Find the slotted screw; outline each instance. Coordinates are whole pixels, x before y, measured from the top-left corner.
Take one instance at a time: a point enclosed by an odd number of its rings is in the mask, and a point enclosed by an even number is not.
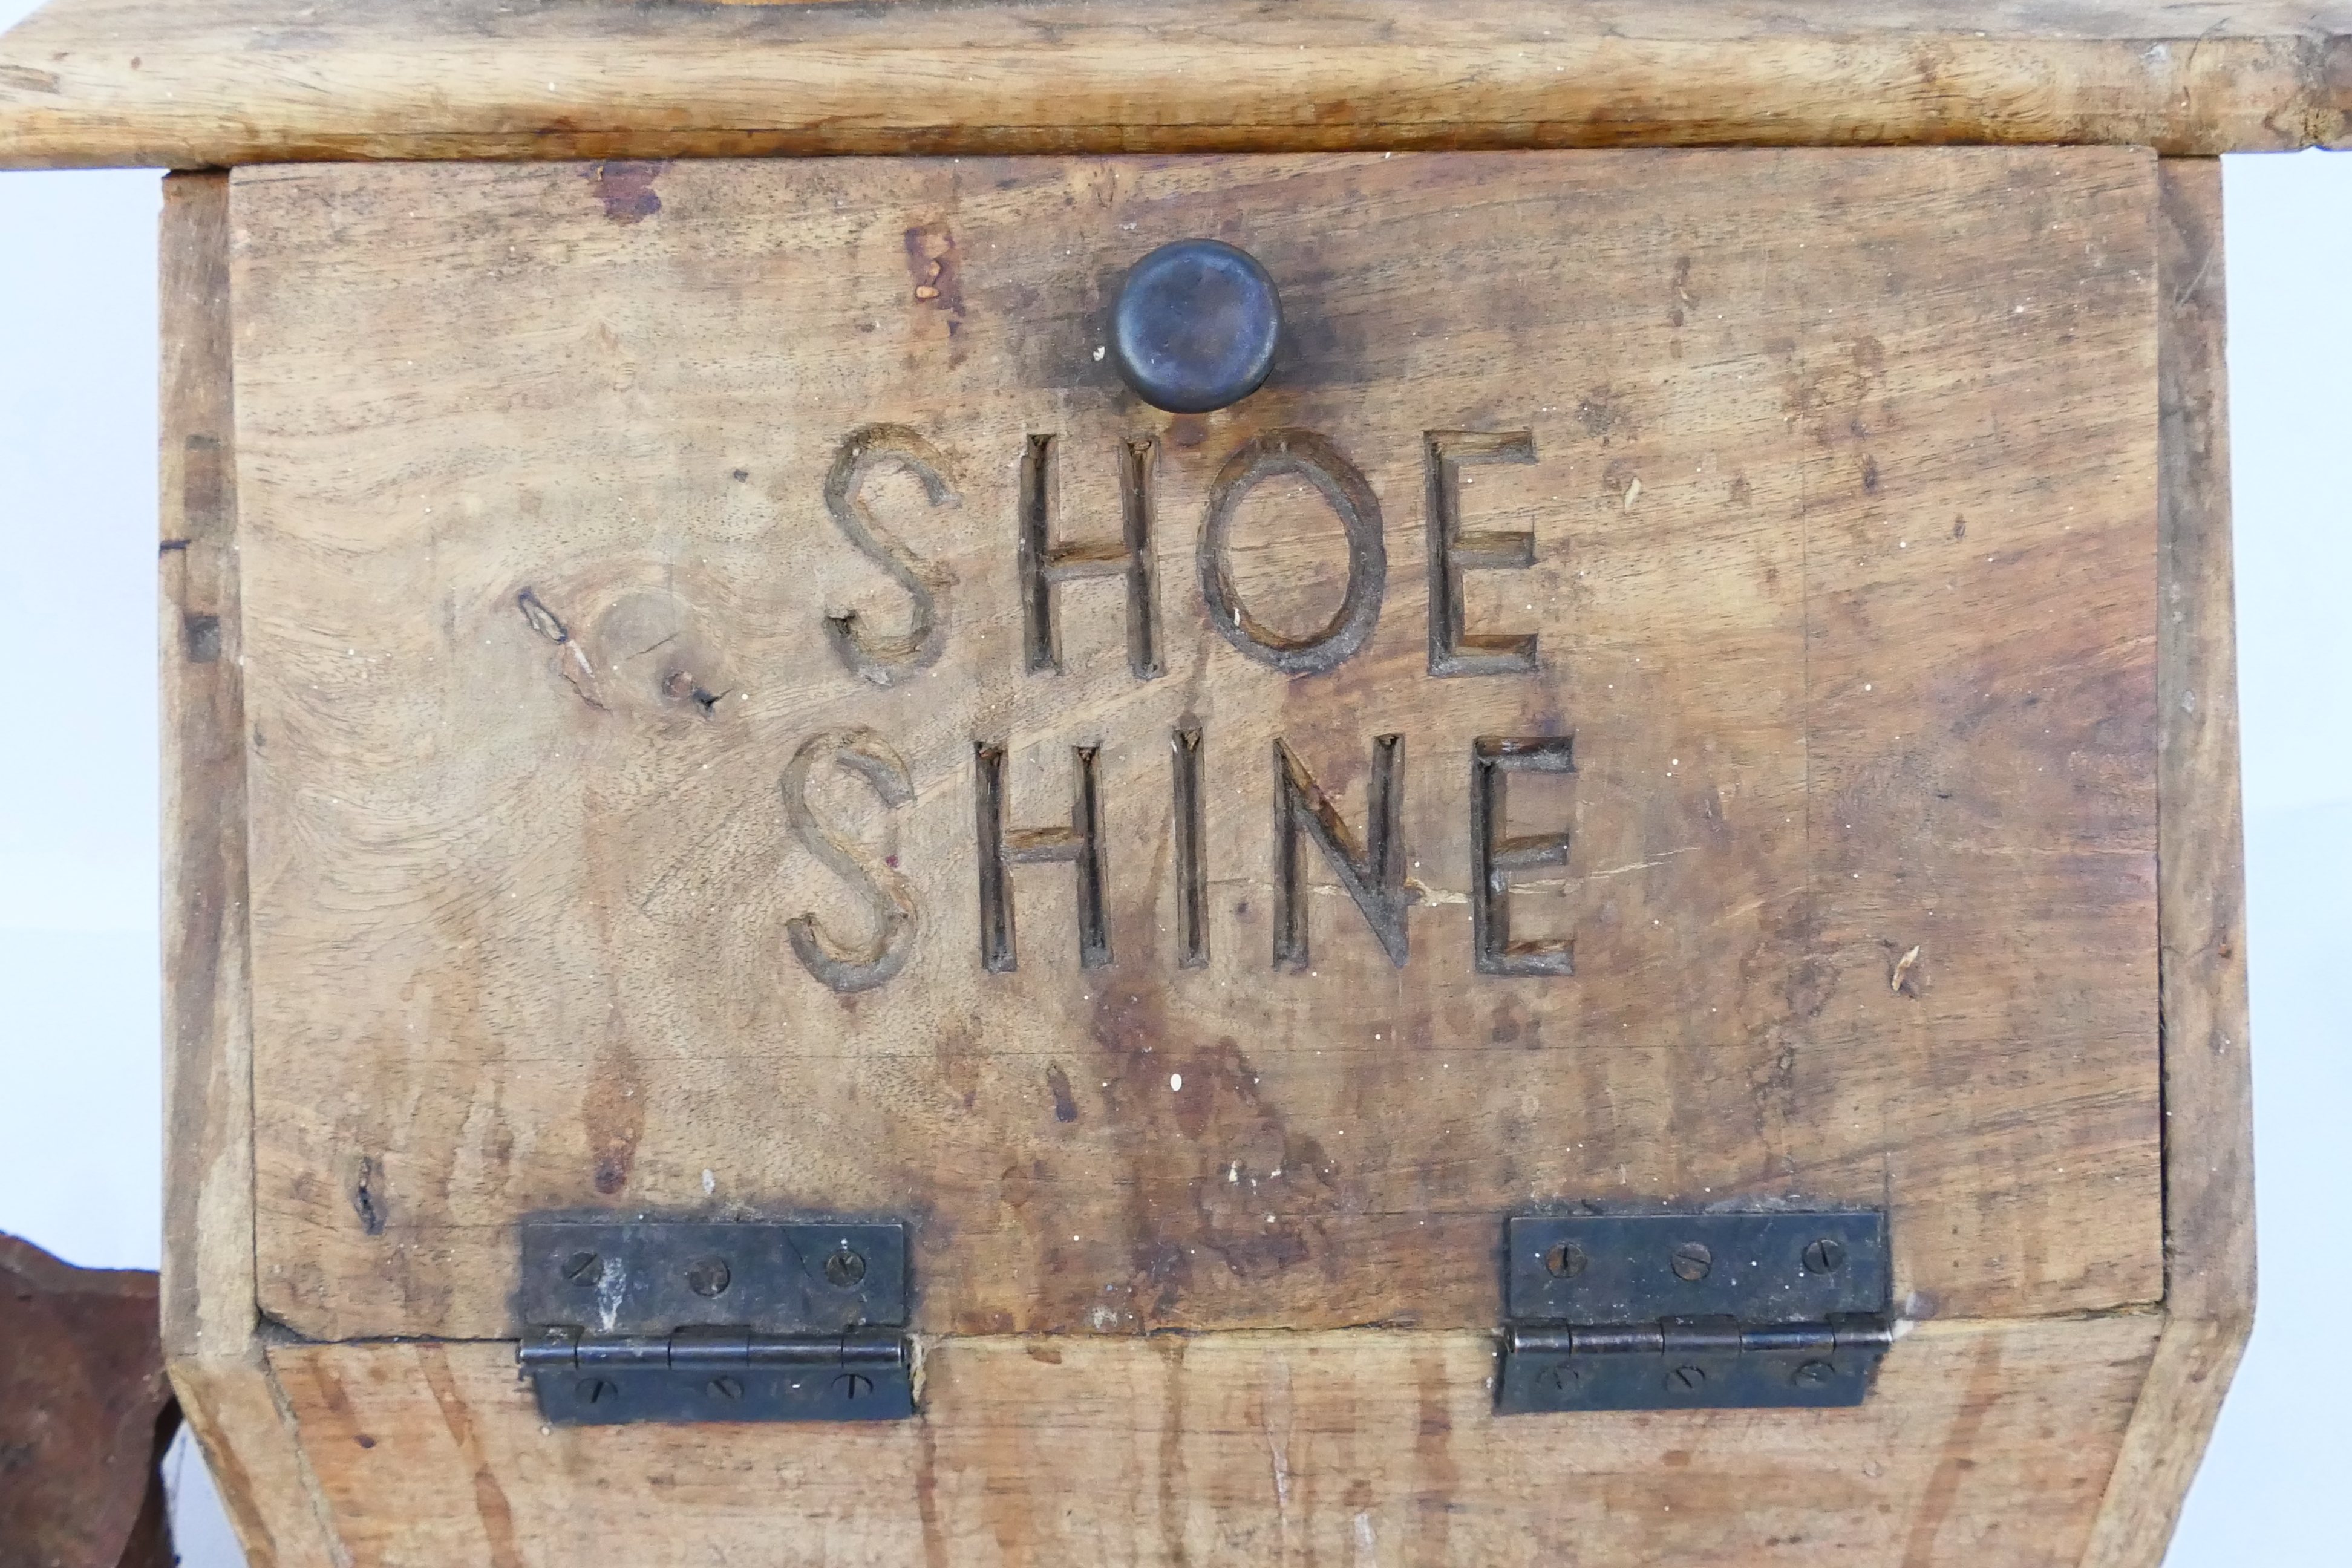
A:
[[[836,1288],[848,1289],[862,1281],[866,1267],[862,1256],[845,1247],[827,1256],[823,1267],[825,1279]]]
[[[1797,1367],[1792,1375],[1792,1381],[1798,1387],[1819,1388],[1830,1383],[1834,1375],[1834,1368],[1828,1363],[1818,1361],[1809,1361]]]
[[[731,1272],[725,1259],[714,1257],[702,1259],[689,1266],[686,1275],[688,1285],[697,1294],[706,1298],[714,1298],[726,1291],[731,1280]]]
[[[1842,1267],[1845,1257],[1843,1246],[1835,1239],[1824,1237],[1814,1241],[1806,1247],[1802,1256],[1803,1266],[1808,1272],[1823,1274],[1833,1272]]]
[[[577,1395],[582,1403],[592,1405],[609,1401],[617,1395],[617,1388],[612,1382],[602,1378],[591,1378],[581,1381],[577,1387]]]
[[[1703,1369],[1693,1365],[1685,1365],[1673,1370],[1669,1374],[1669,1382],[1676,1389],[1685,1392],[1694,1392],[1702,1388],[1706,1381],[1706,1374]]]
[[[743,1387],[740,1382],[732,1377],[722,1375],[711,1380],[708,1386],[712,1395],[728,1400],[740,1400],[743,1394]]]
[[[1711,1270],[1712,1258],[1709,1248],[1698,1242],[1687,1242],[1675,1247],[1672,1258],[1673,1272],[1685,1282],[1696,1282],[1706,1278]]]
[[[873,1384],[869,1378],[860,1373],[846,1373],[835,1377],[833,1385],[834,1391],[845,1400],[857,1400],[872,1394]]]
[[[1545,1266],[1552,1276],[1562,1279],[1573,1279],[1584,1272],[1589,1265],[1589,1258],[1580,1245],[1571,1241],[1562,1241],[1550,1247],[1544,1256]]]
[[[588,1250],[572,1254],[561,1268],[564,1278],[576,1286],[592,1289],[600,1282],[602,1274],[602,1259],[598,1254]]]

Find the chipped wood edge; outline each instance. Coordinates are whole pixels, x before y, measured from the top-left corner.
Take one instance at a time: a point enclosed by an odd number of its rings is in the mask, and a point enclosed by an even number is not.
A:
[[[161,250],[162,330],[160,613],[164,989],[164,1243],[161,1286],[163,1342],[171,1380],[242,1545],[255,1568],[339,1568],[349,1560],[333,1547],[316,1504],[317,1489],[262,1352],[255,1288],[251,1038],[248,1003],[244,734],[236,548],[226,174],[175,175],[165,182]]]
[[[2158,633],[2159,973],[2163,1073],[2167,1286],[2165,1326],[2083,1559],[2086,1568],[2153,1568],[2162,1558],[2252,1326],[2255,1280],[2250,1068],[2227,441],[2221,188],[2217,161],[2164,161],[2159,185],[2159,629]]]
[[[2243,25],[2199,28],[2157,6],[2095,29],[2020,17],[2013,8],[1958,9],[1929,23],[1910,13],[1767,26],[1750,5],[1691,3],[1655,35],[1619,26],[1621,6],[1593,16],[1502,0],[1419,5],[1210,0],[890,7],[772,5],[509,6],[481,0],[405,5],[213,0],[132,10],[121,0],[56,0],[0,41],[0,167],[155,165],[185,168],[304,160],[670,158],[782,155],[1292,152],[1715,145],[2132,144],[2187,155],[2352,143],[2352,37],[2343,6],[2264,7]]]

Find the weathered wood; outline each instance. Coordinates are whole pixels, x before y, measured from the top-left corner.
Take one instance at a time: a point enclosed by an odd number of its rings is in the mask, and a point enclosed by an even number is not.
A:
[[[2167,162],[2162,170],[2161,284],[2166,308],[2160,350],[2163,420],[2158,640],[2160,957],[2165,1088],[2166,1324],[2084,1561],[2092,1568],[2135,1568],[2159,1563],[2252,1323],[2256,1258],[2226,400],[2221,181],[2218,163]]]
[[[58,0],[0,41],[0,166],[153,164],[184,167],[301,159],[670,157],[788,153],[1165,152],[1736,144],[2110,143],[2190,154],[2342,143],[2352,135],[2352,9],[2344,1],[2088,5],[2041,0],[1854,4],[1848,0],[1696,0],[1529,5],[1521,0],[1146,0],[772,6],[489,0]]]
[[[1705,1563],[2074,1563],[2155,1338],[2151,1315],[2090,1320],[1927,1325],[1894,1348],[1873,1401],[1857,1410],[1513,1417],[1492,1413],[1490,1336],[1381,1331],[1109,1339],[953,1339],[931,1347],[925,1363],[929,1413],[914,1423],[859,1427],[541,1427],[506,1345],[287,1346],[271,1352],[307,1447],[319,1462],[338,1537],[359,1568],[533,1567],[597,1561],[664,1567],[721,1561],[939,1568],[1045,1563],[1475,1565]]]
[[[161,256],[163,331],[159,658],[161,684],[166,1143],[163,1302],[166,1352],[174,1355],[241,1354],[257,1322],[252,1288],[251,1080],[241,626],[237,582],[226,174],[176,176],[165,182]]]
[[[2152,1562],[2242,1343],[2250,1298],[2241,976],[2213,184],[2135,153],[1920,153],[256,172],[236,181],[237,425],[208,481],[184,439],[228,419],[221,181],[174,183],[166,275],[166,551],[174,1375],[256,1562],[291,1564],[697,1560],[1510,1563],[1616,1550],[1623,1561]],[[922,1418],[876,1430],[541,1429],[505,1344],[259,1345],[254,1300],[309,1333],[507,1334],[514,1215],[562,1206],[912,1211],[926,1354]],[[1491,1327],[1494,1221],[1507,1205],[1574,1196],[1751,1200],[1793,1194],[1890,1206],[1909,1332],[1858,1412],[1496,1419]],[[1388,594],[1365,651],[1320,675],[1271,671],[1217,636],[1197,592],[1192,535],[1216,477],[1254,437],[1307,426],[1360,464],[1384,523]],[[1268,394],[1204,421],[1140,410],[1091,359],[1089,327],[1126,256],[1192,231],[1238,237],[1276,265],[1298,331]],[[1405,733],[1403,969],[1308,845],[1307,974],[1271,973],[1273,740],[1285,739],[1361,838],[1374,733]],[[1576,775],[1517,783],[1511,832],[1574,824],[1567,867],[1516,873],[1519,939],[1576,934],[1572,978],[1478,976],[1471,942],[1470,739],[1575,731]],[[1535,568],[1468,574],[1471,628],[1540,634],[1537,675],[1433,680],[1425,572],[1430,432],[1527,430],[1536,460],[1461,468],[1460,531],[1534,534]],[[1139,681],[1121,578],[1057,587],[1059,673],[1032,672],[1013,550],[1030,453],[1055,542],[1118,538],[1120,444],[1152,435],[1160,678]],[[975,741],[1006,746],[1005,827],[1040,854],[1069,811],[1072,744],[1093,746],[1106,818],[1108,965],[1083,970],[1068,863],[1013,866],[1017,970],[983,969],[974,886]],[[1309,489],[1276,478],[1238,512],[1232,578],[1254,613],[1297,639],[1340,605],[1340,526]],[[239,648],[251,672],[259,1106],[246,1089]],[[870,560],[825,502],[848,433],[878,423],[870,507]],[[1181,877],[1171,731],[1201,731],[1202,877]],[[862,975],[896,908],[881,868],[904,875],[917,942],[895,973]],[[1418,1330],[1134,1336],[1137,1330],[1411,1320]],[[1200,891],[1206,964],[1187,970],[1183,888]],[[932,595],[936,648],[908,626],[907,581]],[[2158,935],[2168,1131],[2157,1135]]]
[[[169,1363],[170,1376],[190,1429],[196,1436],[217,1494],[251,1568],[348,1568],[348,1559],[331,1535],[311,1457],[301,1448],[290,1412],[257,1341],[244,1355],[177,1356]]]
[[[247,953],[246,784],[235,484],[227,176],[178,175],[165,181],[161,248],[162,457],[159,628],[163,897],[165,1161],[162,1335],[172,1380],[247,1553],[257,1568],[326,1568],[330,1562],[292,1434],[280,1418],[255,1336],[259,1321],[254,1285],[251,1043]]]
[[[917,1220],[918,1326],[937,1332],[1494,1324],[1503,1213],[1571,1199],[1884,1204],[1913,1310],[1979,1318],[2109,1309],[2161,1294],[2156,1016],[2156,165],[2141,152],[2064,152],[1569,153],[1278,159],[275,169],[236,175],[237,437],[252,803],[259,1294],[269,1313],[313,1336],[510,1334],[517,1215],[549,1208],[898,1211]],[[1304,427],[1360,465],[1386,542],[1386,598],[1365,649],[1325,674],[1284,675],[1211,626],[1193,556],[1208,494],[1257,441]],[[1266,392],[1205,420],[1141,408],[1095,356],[1092,323],[1128,258],[1195,231],[1244,238],[1286,288],[1291,341]],[[1152,437],[1160,678],[1133,675],[1122,579],[1060,586],[1062,674],[1028,669],[1015,547],[1030,437],[1055,434],[1055,540],[1118,539],[1122,443]],[[1306,972],[1274,972],[1276,741],[1318,778],[1360,840],[1376,736],[1403,734],[1402,968],[1309,842]],[[1469,573],[1472,627],[1541,636],[1536,673],[1432,678],[1423,517],[1430,431],[1528,432],[1536,459],[1460,470],[1468,528],[1534,534],[1534,566]],[[1577,773],[1512,784],[1510,834],[1575,830],[1566,866],[1514,872],[1515,939],[1575,938],[1573,976],[1482,975],[1473,953],[1472,741],[1572,733]],[[1084,969],[1070,863],[1013,866],[1018,969],[982,966],[974,742],[1007,746],[1007,843],[1070,820],[1074,746],[1097,749],[1110,963]],[[1346,553],[1331,506],[1295,478],[1269,480],[1238,514],[1232,570],[1254,615],[1302,637],[1340,605]],[[1202,731],[1207,962],[1181,963],[1171,736]],[[901,973],[834,990],[900,895],[917,916]],[[837,481],[862,451],[887,454],[856,506]],[[924,586],[938,643],[909,634],[909,583]],[[831,831],[863,862],[820,860]]]

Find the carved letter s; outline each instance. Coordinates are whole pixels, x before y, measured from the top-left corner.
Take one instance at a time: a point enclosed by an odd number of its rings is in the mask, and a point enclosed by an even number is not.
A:
[[[948,572],[911,552],[875,521],[859,493],[868,474],[887,463],[896,462],[918,478],[933,507],[958,500],[943,473],[945,464],[940,453],[919,435],[900,426],[868,426],[851,433],[837,453],[824,484],[825,504],[835,522],[858,550],[881,566],[908,594],[911,623],[905,637],[887,639],[870,636],[859,627],[855,611],[828,611],[824,618],[828,641],[846,667],[876,685],[887,687],[939,658],[947,630],[941,600],[950,581]]]
[[[874,914],[876,935],[860,950],[845,949],[834,941],[810,912],[792,918],[785,926],[793,952],[807,971],[838,993],[860,992],[881,984],[900,972],[910,955],[919,927],[919,910],[907,877],[870,849],[843,837],[817,817],[807,797],[810,773],[827,759],[864,779],[885,804],[896,809],[912,801],[913,792],[907,764],[887,741],[869,728],[822,732],[809,739],[796,752],[783,771],[782,787],[787,818],[800,842],[859,894]]]

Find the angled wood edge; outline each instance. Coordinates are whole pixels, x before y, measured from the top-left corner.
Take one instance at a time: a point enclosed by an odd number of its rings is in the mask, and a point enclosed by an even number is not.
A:
[[[2250,1070],[2227,443],[2221,187],[2218,163],[2168,160],[2160,171],[2159,281],[2165,305],[2160,349],[2159,702],[2159,973],[2165,1103],[2166,1322],[2083,1562],[2096,1568],[2134,1568],[2159,1563],[2252,1326],[2255,1276]]]
[[[814,153],[1161,152],[1747,144],[2123,143],[2183,155],[2352,143],[2352,4],[2024,0],[1813,0],[1554,5],[1497,0],[918,0],[866,5],[727,5],[571,0],[55,0],[0,41],[0,167],[155,165],[183,168],[312,159],[653,158]]]
[[[251,1568],[348,1568],[352,1558],[333,1534],[295,1417],[258,1344],[242,1357],[174,1358],[168,1369],[184,1414],[199,1444],[225,1510]]]
[[[289,1408],[276,1390],[263,1352],[254,1284],[250,1037],[247,978],[245,784],[232,426],[227,175],[180,174],[165,182],[161,250],[163,354],[159,639],[163,773],[165,1077],[164,1247],[161,1287],[163,1349],[175,1391],[249,1561],[259,1568],[342,1568],[349,1557],[331,1545]]]

